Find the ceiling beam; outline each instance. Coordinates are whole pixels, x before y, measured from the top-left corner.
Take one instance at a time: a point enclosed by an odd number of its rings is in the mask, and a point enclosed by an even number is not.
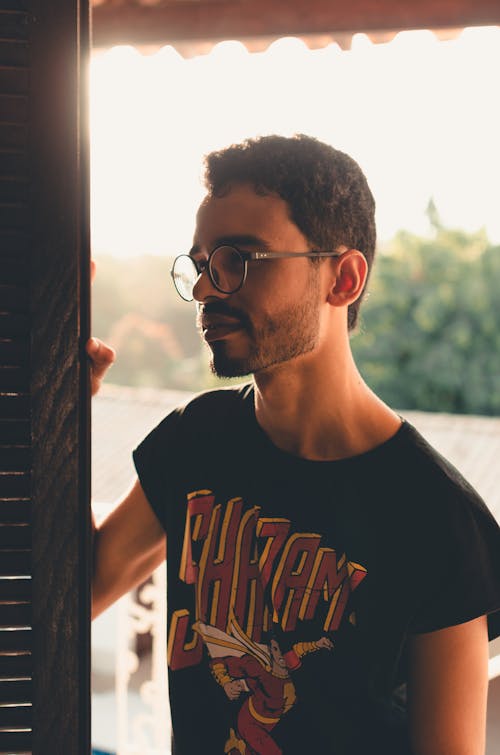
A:
[[[368,32],[424,28],[435,29],[500,24],[500,4],[498,0],[365,0],[262,0],[155,0],[142,3],[138,0],[95,0],[93,11],[93,44],[97,47],[125,44],[141,45],[156,44],[165,45],[183,41],[236,39],[280,36]]]

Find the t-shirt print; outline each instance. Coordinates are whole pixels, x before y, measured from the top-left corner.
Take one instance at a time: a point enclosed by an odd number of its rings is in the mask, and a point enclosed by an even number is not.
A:
[[[223,753],[236,754],[278,755],[282,751],[273,738],[272,730],[298,702],[292,676],[311,653],[335,653],[335,634],[345,614],[349,597],[368,574],[363,566],[348,559],[345,553],[340,554],[317,532],[294,532],[292,520],[282,517],[263,516],[259,506],[245,507],[244,499],[238,496],[220,504],[212,490],[198,490],[187,494],[186,517],[179,578],[184,583],[192,585],[194,612],[187,607],[173,610],[168,641],[168,663],[172,672],[202,663],[205,654],[213,680],[224,690],[228,700],[240,703],[234,723],[229,729]],[[311,621],[319,631],[314,639],[297,637],[297,627]],[[279,627],[281,638],[289,633],[294,639],[288,648],[280,647],[274,627]],[[354,624],[355,616],[351,613],[349,620]]]

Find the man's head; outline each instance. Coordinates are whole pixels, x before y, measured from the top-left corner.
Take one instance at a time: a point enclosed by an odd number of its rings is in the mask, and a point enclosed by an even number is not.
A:
[[[357,249],[365,256],[370,271],[375,251],[376,234],[374,217],[375,203],[365,177],[357,163],[346,154],[309,136],[299,135],[290,138],[272,135],[245,141],[208,155],[205,162],[205,181],[209,196],[222,195],[232,184],[243,183],[252,185],[257,193],[273,193],[282,198],[288,206],[291,219],[314,249],[333,250],[341,246]],[[362,294],[348,308],[348,329],[353,330],[357,323]]]

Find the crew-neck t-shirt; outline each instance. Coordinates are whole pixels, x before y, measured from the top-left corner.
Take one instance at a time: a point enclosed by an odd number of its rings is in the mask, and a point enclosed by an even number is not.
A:
[[[149,502],[167,534],[167,601],[169,692],[176,755],[220,754],[303,755],[307,752],[341,755],[410,754],[406,712],[407,648],[409,635],[461,624],[488,612],[490,639],[500,634],[500,529],[483,501],[452,465],[440,456],[406,420],[384,444],[358,456],[335,461],[312,461],[291,455],[275,447],[255,420],[253,385],[205,392],[173,412],[154,429],[133,453],[138,475]]]

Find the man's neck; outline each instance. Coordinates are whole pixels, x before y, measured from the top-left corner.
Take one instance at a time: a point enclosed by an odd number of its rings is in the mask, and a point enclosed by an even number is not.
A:
[[[401,423],[400,418],[369,389],[356,368],[349,346],[340,353],[305,356],[255,375],[255,410],[258,423],[274,444],[281,449],[294,455],[313,460],[334,460],[356,456],[380,445],[396,433]]]

